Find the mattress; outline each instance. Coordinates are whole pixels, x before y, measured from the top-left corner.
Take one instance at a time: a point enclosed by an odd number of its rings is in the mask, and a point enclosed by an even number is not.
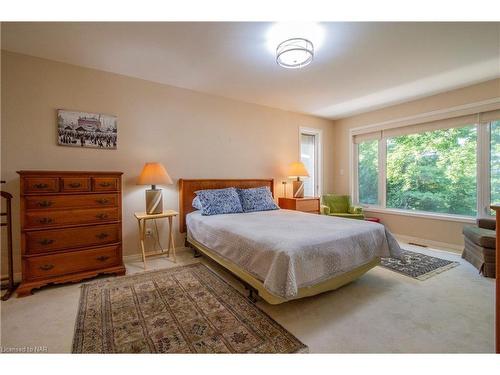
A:
[[[310,214],[297,211],[281,210],[208,216],[204,216],[198,211],[188,214],[186,219],[189,236],[221,257],[235,264],[262,281],[264,286],[269,292],[282,298],[289,299],[297,295],[299,288],[312,286],[371,262],[376,258],[389,256],[400,257],[399,245],[390,232],[382,224],[365,221]]]

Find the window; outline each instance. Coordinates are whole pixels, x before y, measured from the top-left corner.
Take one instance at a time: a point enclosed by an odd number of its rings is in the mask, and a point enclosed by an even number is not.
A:
[[[301,128],[299,133],[300,137],[300,160],[305,166],[309,174],[309,178],[304,179],[304,196],[319,196],[320,192],[320,161],[321,131],[315,129]]]
[[[490,122],[490,192],[490,203],[500,203],[500,120]]]
[[[377,205],[378,203],[378,140],[372,140],[370,141],[361,142],[358,146],[358,182],[359,202],[364,204]]]
[[[387,139],[387,150],[386,207],[391,208],[473,216],[477,214],[476,163],[476,154],[477,138],[476,125],[458,128],[432,131],[416,134],[405,135]]]
[[[356,129],[352,134],[354,163],[353,184],[353,199],[355,203],[369,207],[394,210],[449,215],[459,215],[459,220],[492,214],[488,207],[492,203],[500,203],[500,109],[487,112],[470,114],[447,118],[436,119],[435,113],[429,115],[429,121],[420,123],[408,118],[401,120],[403,126],[386,128],[373,126],[369,132]],[[497,102],[492,107],[498,106]]]

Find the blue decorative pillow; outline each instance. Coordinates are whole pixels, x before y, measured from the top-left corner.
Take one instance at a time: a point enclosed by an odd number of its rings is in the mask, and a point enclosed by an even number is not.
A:
[[[199,197],[197,196],[193,199],[192,203],[192,207],[196,209],[197,210],[202,210],[202,205]]]
[[[237,189],[238,194],[240,198],[241,204],[244,212],[251,212],[273,210],[279,209],[275,203],[273,199],[272,194],[269,187],[260,187],[256,188],[242,189]]]
[[[199,198],[202,207],[201,211],[203,215],[207,216],[220,214],[237,213],[242,213],[243,211],[241,203],[237,192],[235,188],[228,188],[224,189],[218,189],[200,190],[195,192]]]

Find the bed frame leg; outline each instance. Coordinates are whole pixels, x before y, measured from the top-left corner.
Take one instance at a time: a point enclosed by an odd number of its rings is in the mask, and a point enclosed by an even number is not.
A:
[[[191,245],[187,239],[186,237],[185,242],[185,247],[188,247],[192,249],[193,251],[193,257],[196,258],[201,257],[202,255],[195,247]]]
[[[244,284],[245,289],[248,291],[248,297],[247,297],[252,303],[256,303],[258,299],[258,291],[249,285],[245,283]]]
[[[256,293],[256,290],[254,295],[254,291],[255,290],[251,289],[250,288],[248,298],[252,303],[256,303],[258,299],[257,297],[258,293],[257,291]]]
[[[246,290],[248,291],[248,297],[247,297],[252,303],[256,303],[258,300],[258,290],[254,288],[246,282],[234,274],[232,275],[241,282]],[[200,257],[203,255],[197,249],[197,248],[190,243],[186,237],[185,239],[185,247],[190,247],[193,251],[193,257],[196,258]]]

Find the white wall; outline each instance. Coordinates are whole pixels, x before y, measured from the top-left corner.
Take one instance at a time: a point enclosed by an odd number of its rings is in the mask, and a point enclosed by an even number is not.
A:
[[[324,119],[278,110],[113,74],[8,52],[2,51],[1,177],[9,183],[3,188],[16,196],[14,203],[14,246],[16,254],[16,265],[19,266],[19,179],[16,171],[21,169],[72,170],[115,170],[124,172],[123,199],[123,239],[125,255],[139,253],[137,227],[133,213],[144,210],[144,187],[135,185],[135,181],[146,161],[159,161],[165,165],[176,185],[164,187],[164,207],[178,209],[177,179],[185,178],[275,178],[277,196],[282,192],[281,180],[285,178],[288,164],[299,159],[298,130],[300,126],[323,129],[324,171],[323,188],[329,192],[333,186],[330,172],[333,166],[332,122]],[[56,112],[58,108],[118,115],[118,150],[83,149],[58,146],[56,142]],[[177,233],[177,244],[181,244],[181,236]],[[161,227],[164,238],[166,227]]]

